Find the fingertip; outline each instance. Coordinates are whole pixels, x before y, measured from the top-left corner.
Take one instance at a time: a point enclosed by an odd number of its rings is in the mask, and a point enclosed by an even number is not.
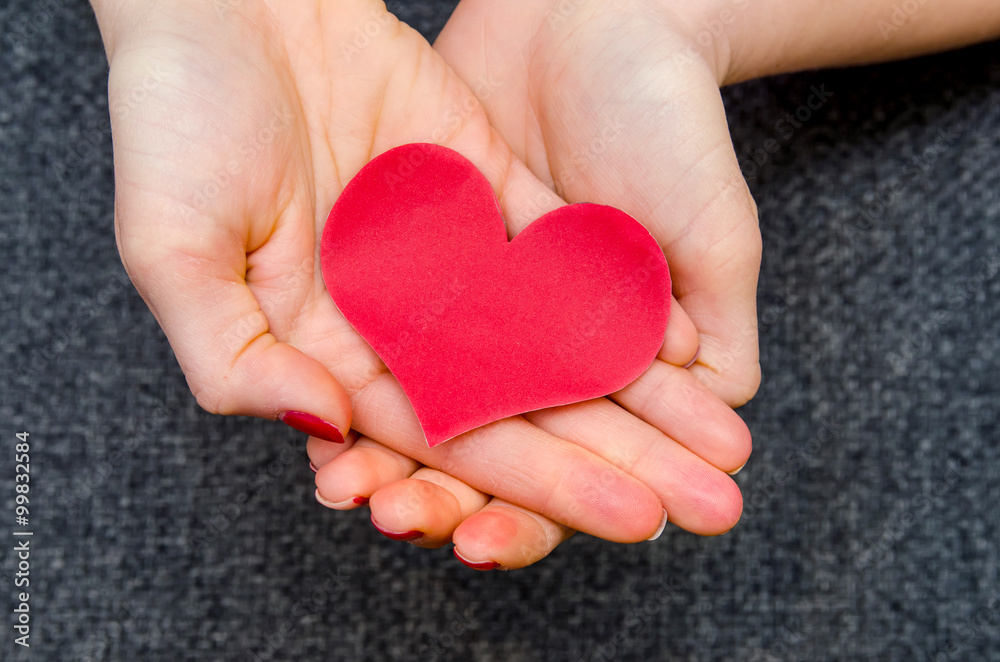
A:
[[[561,543],[573,535],[574,531],[546,518],[499,499],[494,499],[487,507],[464,521],[454,532],[455,554],[462,562],[476,569],[499,569],[506,570],[522,568],[537,562],[548,556]]]
[[[731,408],[737,408],[749,402],[756,394],[760,386],[762,377],[761,368],[758,358],[740,360],[736,354],[721,353],[713,349],[704,347],[697,362],[689,368],[695,377]]]
[[[453,534],[454,554],[464,564],[474,569],[481,570],[521,568],[543,557],[548,552],[538,555],[518,550],[519,527],[520,522],[513,512],[498,508],[485,509],[462,522]]]
[[[345,437],[344,443],[340,444],[331,443],[325,440],[310,436],[307,441],[306,446],[306,451],[311,463],[317,470],[332,461],[337,457],[351,448],[359,438],[358,432],[351,429]]]
[[[189,373],[189,383],[200,405],[208,411],[225,415],[247,415],[280,420],[295,429],[333,443],[344,443],[344,431],[350,430],[351,418],[350,400],[344,388],[323,365],[290,345],[278,341],[268,332],[251,341],[236,357],[231,365],[218,361]]]
[[[472,569],[480,571],[488,571],[498,569],[504,569],[499,562],[493,561],[484,561],[478,562],[467,559],[459,550],[457,546],[453,548],[453,555],[463,564]]]
[[[322,418],[306,412],[295,410],[281,412],[278,416],[278,420],[295,429],[310,435],[310,437],[337,444],[344,444],[345,438],[337,426]]]
[[[516,539],[518,532],[518,522],[511,512],[501,509],[489,508],[469,517],[456,528],[453,534],[455,546],[461,548],[463,558],[476,562],[494,560],[499,550],[505,549]]]
[[[667,363],[678,366],[688,367],[694,363],[700,350],[700,343],[698,331],[693,322],[676,299],[672,297],[671,302],[670,316],[665,335],[665,339],[657,358]]]
[[[318,500],[325,505],[342,509],[348,507],[352,501],[357,505],[364,505],[375,492],[388,484],[411,475],[416,468],[416,462],[409,458],[363,437],[353,447],[341,453],[318,469],[315,478]]]
[[[406,478],[389,484],[377,490],[372,496],[369,504],[371,508],[373,525],[384,535],[395,540],[403,540],[421,547],[436,548],[450,541],[453,532],[462,520],[461,507],[456,497],[439,485],[418,479]]]
[[[697,361],[700,355],[701,350],[700,345],[696,351],[694,356],[687,362],[681,367],[684,369],[688,369],[692,367]]]
[[[574,483],[569,493],[572,505],[564,517],[554,517],[565,525],[613,542],[632,543],[647,540],[660,525],[663,514],[663,505],[660,499],[649,487],[618,468],[610,466],[600,467],[583,466],[576,470]]]
[[[682,495],[672,500],[670,512],[671,522],[681,528],[696,534],[704,536],[720,535],[732,529],[740,520],[743,508],[743,496],[738,486],[729,475],[715,468],[706,466],[698,468],[690,467],[686,470],[685,482],[687,486]]]
[[[330,509],[339,510],[351,510],[366,505],[370,499],[360,495],[341,500],[332,499],[327,497],[317,488],[314,494],[318,503]]]
[[[752,453],[753,447],[752,435],[749,428],[739,415],[734,412],[732,413],[731,440],[728,446],[732,449],[728,455],[731,459],[731,464],[728,468],[722,467],[730,476],[736,475],[747,463]]]
[[[344,388],[322,364],[293,347],[284,343],[276,343],[276,357],[256,377],[255,382],[264,389],[273,388],[271,406],[278,410],[278,419],[291,427],[332,443],[343,444],[350,430],[352,420],[350,399]]]

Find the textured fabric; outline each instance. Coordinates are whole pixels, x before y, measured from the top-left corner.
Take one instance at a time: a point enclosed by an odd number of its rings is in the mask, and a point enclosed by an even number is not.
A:
[[[458,660],[535,662],[549,660],[987,660],[1000,652],[998,362],[1000,315],[1000,66],[1000,44],[873,68],[807,73],[740,85],[725,92],[734,141],[760,208],[765,253],[759,296],[764,381],[756,400],[740,410],[755,436],[755,454],[738,479],[747,500],[743,521],[727,536],[703,539],[670,527],[658,541],[625,547],[578,535],[532,569],[478,574],[457,563],[448,549],[427,552],[385,539],[371,527],[366,510],[335,514],[314,503],[301,435],[276,422],[208,415],[193,400],[164,336],[122,272],[113,237],[113,187],[104,54],[90,10],[83,1],[0,3],[0,307],[0,473],[3,660]],[[13,434],[31,432],[32,634],[30,653],[13,645]],[[390,5],[427,35],[438,31],[452,3],[400,2]]]

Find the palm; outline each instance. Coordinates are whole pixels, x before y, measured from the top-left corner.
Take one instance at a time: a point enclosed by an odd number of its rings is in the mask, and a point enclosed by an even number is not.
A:
[[[147,173],[141,181],[123,177],[126,187],[134,182],[144,196],[155,195],[161,205],[180,212],[181,222],[212,229],[212,243],[198,258],[215,258],[219,269],[231,268],[233,281],[245,278],[275,336],[296,346],[333,369],[349,390],[361,390],[380,370],[380,362],[337,312],[325,291],[316,264],[317,243],[328,212],[343,186],[371,157],[396,145],[429,137],[420,131],[441,117],[444,108],[461,106],[463,89],[438,59],[426,57],[427,42],[384,21],[377,22],[380,38],[395,45],[380,62],[373,62],[374,51],[365,55],[367,65],[383,67],[384,85],[371,85],[350,57],[331,56],[330,44],[342,40],[334,20],[313,20],[320,10],[308,11],[298,2],[291,12],[287,3],[274,3],[271,17],[263,10],[249,17],[231,10],[217,20],[188,24],[178,17],[172,30],[164,30],[142,49],[117,58],[111,88],[135,89],[128,81],[158,71],[158,85],[127,111],[142,123],[116,144],[119,160]],[[185,228],[174,226],[164,242],[163,228],[150,225],[158,244],[169,249],[172,235],[183,243]],[[424,65],[400,72],[389,58]],[[119,228],[129,235],[143,228]]]
[[[753,204],[739,171],[728,134],[713,58],[699,56],[680,19],[663,3],[625,2],[608,9],[607,3],[589,2],[515,10],[482,0],[464,0],[435,46],[467,81],[488,81],[490,93],[484,101],[492,123],[539,178],[550,183],[569,201],[594,201],[621,207],[643,221],[665,249],[674,276],[676,296],[699,329],[703,351],[695,373],[731,405],[751,398],[758,382],[754,301],[759,255],[759,236]]]
[[[400,389],[376,356],[339,313],[325,290],[318,266],[318,241],[329,209],[352,176],[374,156],[400,144],[425,141],[445,144],[467,155],[498,189],[509,224],[516,230],[530,220],[519,212],[524,200],[544,198],[547,189],[509,155],[466,86],[417,34],[364,3],[344,3],[336,17],[326,14],[328,3],[245,3],[219,17],[208,3],[155,19],[156,30],[120,46],[112,60],[111,92],[115,138],[118,235],[124,263],[167,334],[199,402],[211,411],[275,416],[272,399],[299,402],[331,374],[350,394],[355,428],[418,462],[443,469],[466,482],[567,524],[613,540],[640,540],[661,519],[661,502],[682,493],[699,507],[678,507],[675,522],[696,530],[715,533],[732,525],[741,500],[733,484],[711,465],[652,428],[635,427],[645,437],[638,443],[620,430],[640,423],[624,410],[589,404],[533,420],[507,419],[430,450]],[[700,443],[703,456],[727,468],[748,451],[741,428],[724,418]],[[165,72],[138,100],[130,96],[150,69]],[[668,481],[658,469],[666,461],[687,463],[687,470]],[[356,35],[355,26],[374,34],[366,47],[344,51]],[[581,437],[578,432],[589,411],[593,427]],[[638,461],[652,452],[660,459],[644,465]]]

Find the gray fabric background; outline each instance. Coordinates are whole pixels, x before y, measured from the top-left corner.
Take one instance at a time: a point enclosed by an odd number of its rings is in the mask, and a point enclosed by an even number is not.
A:
[[[0,7],[0,307],[0,527],[3,660],[12,660],[721,660],[1000,660],[998,366],[1000,167],[1000,43],[882,67],[806,73],[740,85],[725,92],[732,132],[759,206],[765,248],[759,296],[764,383],[755,401],[740,411],[755,435],[755,456],[738,479],[748,504],[742,522],[726,536],[704,539],[670,528],[658,542],[623,547],[578,535],[537,566],[516,573],[474,573],[456,562],[447,548],[433,553],[386,540],[369,525],[367,510],[335,514],[315,504],[300,435],[275,422],[212,416],[197,408],[161,331],[125,277],[115,250],[112,222],[113,189],[104,54],[89,7],[81,0],[6,0]],[[32,441],[32,649],[13,647],[13,435],[24,428]],[[453,2],[391,3],[401,17],[430,36],[440,28]],[[834,94],[790,135],[777,121],[806,102],[815,85]],[[772,150],[758,167],[752,153],[772,139]]]

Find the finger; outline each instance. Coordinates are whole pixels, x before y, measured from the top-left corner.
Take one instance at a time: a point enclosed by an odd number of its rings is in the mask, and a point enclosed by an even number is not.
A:
[[[308,339],[324,337],[322,327],[304,331],[300,337],[311,355],[317,356],[344,383],[351,382],[356,429],[422,464],[438,469],[474,487],[540,513],[566,525],[609,540],[633,542],[646,539],[656,531],[662,519],[662,504],[647,486],[589,452],[546,433],[517,417],[493,423],[429,449],[410,405],[395,379],[386,373],[372,375],[363,383],[357,382],[355,367],[322,342]],[[511,153],[507,146],[492,130],[474,95],[433,52],[393,69],[393,80],[407,81],[406,90],[426,90],[429,79],[442,94],[396,97],[384,106],[379,132],[372,147],[372,154],[380,154],[403,143],[429,141],[448,146],[469,158],[490,182],[504,208],[510,230],[516,234],[522,219],[507,212],[519,201],[531,200],[533,194],[548,195],[553,204],[559,201]],[[447,121],[435,126],[432,118],[443,118]]]
[[[697,363],[690,368],[697,378],[731,406],[738,407],[750,400],[757,391],[761,379],[756,311],[756,290],[760,266],[761,244],[756,208],[732,154],[726,154],[729,175],[740,179],[717,183],[720,189],[701,215],[693,218],[692,226],[702,225],[718,236],[713,240],[693,232],[665,250],[677,268],[679,286],[674,292],[699,331],[701,348]],[[716,221],[710,230],[706,217]]]
[[[421,547],[436,548],[451,541],[454,530],[467,518],[484,507],[489,500],[488,496],[448,475],[424,466],[409,478],[391,483],[379,489],[372,495],[370,503],[373,525],[382,533],[392,539],[406,541]]]
[[[320,467],[316,474],[316,499],[323,505],[334,510],[349,510],[368,503],[371,496],[381,487],[410,476],[419,468],[419,464],[412,459],[363,436],[351,448]]]
[[[285,335],[273,332],[276,319],[253,292],[251,273],[267,270],[255,255],[260,248],[279,243],[283,258],[265,278],[277,284],[285,266],[295,267],[312,255],[313,232],[302,229],[313,221],[302,213],[302,195],[290,202],[289,183],[306,168],[276,141],[260,157],[278,160],[270,175],[251,180],[248,166],[240,177],[228,175],[224,165],[239,157],[243,138],[259,131],[258,121],[270,118],[256,105],[216,128],[210,123],[218,109],[198,93],[217,93],[215,79],[184,75],[182,58],[154,62],[177,74],[184,85],[162,85],[129,110],[113,103],[112,121],[115,133],[116,233],[123,262],[133,282],[162,327],[200,405],[210,412],[278,418],[307,433],[340,443],[351,424],[348,395],[322,365],[283,341]],[[150,63],[141,48],[116,55],[109,81],[109,90],[128,89]],[[211,173],[223,173],[231,182],[203,206],[190,202],[184,192],[201,189]],[[298,303],[312,284],[311,261],[297,289],[284,295]],[[250,100],[259,97],[252,80],[235,76],[233,95],[248,91]],[[194,140],[179,137],[180,126],[214,127]],[[287,209],[287,217],[300,216],[298,223],[281,221]],[[276,233],[284,238],[278,242],[269,241]]]
[[[494,498],[488,505],[467,519],[454,531],[453,538],[455,544],[454,553],[462,563],[477,570],[510,569],[522,568],[543,559],[560,544],[573,535],[574,531],[549,519],[501,499]]]
[[[568,187],[570,201],[586,195],[588,199],[618,206],[644,223],[664,248],[673,279],[674,295],[698,330],[701,353],[692,372],[731,407],[743,404],[755,394],[760,379],[756,317],[756,288],[760,262],[761,246],[755,206],[744,181],[728,136],[723,109],[717,91],[699,104],[696,110],[706,121],[706,127],[684,143],[686,150],[699,150],[690,160],[695,163],[678,176],[680,181],[662,182],[652,178],[631,183],[628,196],[622,197],[621,181],[586,176],[588,188]],[[613,170],[618,161],[642,159],[644,155],[664,153],[677,138],[644,134],[617,142],[611,150],[616,156],[604,162]],[[649,169],[653,173],[663,173],[662,169]]]
[[[738,522],[742,508],[742,497],[738,488],[729,476],[650,425],[628,414],[606,399],[540,411],[528,415],[531,421],[552,434],[568,439],[614,463],[650,486],[660,498],[671,523],[699,535],[715,535],[727,531]],[[620,437],[628,437],[634,441],[625,448],[607,442]]]
[[[320,468],[330,462],[339,455],[353,447],[359,437],[359,433],[355,430],[350,430],[346,436],[344,444],[332,444],[323,439],[316,437],[309,437],[306,446],[306,451],[309,458],[311,468],[315,473]]]
[[[646,485],[585,449],[544,432],[521,417],[513,417],[484,426],[432,448],[427,446],[414,413],[398,383],[384,372],[354,396],[355,424],[358,429],[400,453],[452,476],[478,489],[529,509],[568,526],[611,541],[634,542],[647,539],[656,531],[662,518],[661,500]]]
[[[756,208],[739,168],[729,135],[719,91],[708,78],[702,85],[672,92],[676,97],[648,99],[648,106],[625,110],[626,117],[611,116],[621,110],[621,104],[599,108],[595,127],[614,120],[636,128],[611,144],[600,165],[585,171],[565,189],[568,200],[586,199],[616,205],[643,222],[663,247],[670,266],[675,296],[699,331],[701,352],[693,373],[726,403],[736,407],[750,399],[758,388],[760,377],[756,317],[756,290],[761,254],[761,243]],[[649,168],[638,174],[629,164],[649,162],[653,155],[671,153],[673,162],[686,164],[683,168]],[[682,134],[665,124],[674,120],[673,113],[699,117],[699,129]]]
[[[699,354],[699,338],[697,329],[687,314],[680,305],[676,298],[672,297],[669,320],[664,343],[659,352],[657,358],[669,364],[687,368],[694,364]]]
[[[198,231],[178,233],[158,223],[146,223],[138,231],[130,219],[135,215],[153,216],[160,212],[122,193],[118,213],[120,251],[127,271],[167,336],[192,391],[201,406],[212,413],[249,415],[282,420],[295,428],[329,441],[343,443],[342,431],[350,429],[350,404],[346,392],[323,365],[289,344],[279,341],[271,331],[269,320],[246,281],[247,247],[230,232],[205,218]]]
[[[595,202],[618,207],[642,222],[660,242],[670,265],[677,298],[700,332],[702,352],[693,372],[727,403],[735,406],[747,401],[757,390],[760,378],[756,325],[756,287],[761,251],[756,209],[740,171],[729,133],[717,79],[704,61],[684,55],[691,45],[671,28],[667,14],[661,24],[630,11],[576,12],[554,30],[542,13],[524,9],[524,30],[512,35],[502,27],[509,24],[510,9],[490,2],[462,3],[435,45],[465,81],[498,80],[516,90],[530,90],[531,109],[515,108],[518,94],[492,94],[483,96],[494,125],[539,178],[552,182],[567,202]],[[591,35],[627,33],[639,40],[591,39]],[[540,45],[531,35],[543,30],[551,38]],[[465,38],[469,28],[482,36],[473,42]],[[644,43],[643,56],[637,59],[635,43]],[[503,57],[519,50],[534,57]]]
[[[515,235],[540,216],[566,203],[539,180],[523,165],[515,160],[506,174],[502,191],[501,206],[510,235]],[[692,364],[699,352],[699,342],[698,331],[688,315],[676,299],[672,297],[669,323],[667,327],[665,340],[658,356],[667,363],[688,367]]]
[[[745,464],[752,450],[752,440],[748,428],[740,417],[688,371],[655,360],[653,365],[638,379],[610,397],[623,407],[679,443],[709,463],[727,472],[736,470]]]

